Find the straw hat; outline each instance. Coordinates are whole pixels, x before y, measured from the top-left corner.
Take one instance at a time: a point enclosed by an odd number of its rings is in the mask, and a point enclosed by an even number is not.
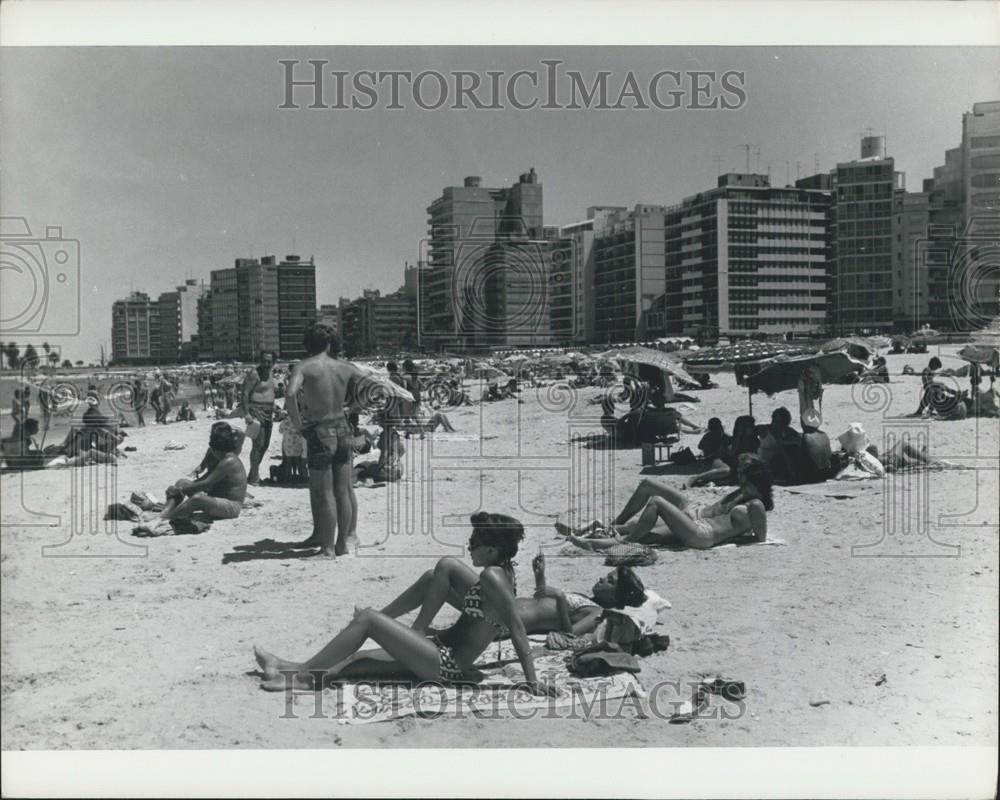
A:
[[[844,450],[850,454],[856,454],[866,450],[870,443],[869,438],[862,424],[858,422],[854,422],[849,425],[847,430],[837,438]]]

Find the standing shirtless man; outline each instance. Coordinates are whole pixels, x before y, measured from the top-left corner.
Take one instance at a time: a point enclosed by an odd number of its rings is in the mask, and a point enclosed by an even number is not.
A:
[[[275,388],[273,375],[274,353],[270,351],[261,351],[257,368],[248,371],[243,383],[241,399],[247,426],[253,421],[260,423],[257,434],[253,437],[250,458],[250,472],[247,483],[255,486],[260,482],[259,468],[269,446],[272,432],[275,398]]]
[[[320,547],[322,555],[331,556],[345,555],[356,542],[351,526],[353,507],[351,496],[352,480],[352,433],[345,411],[348,399],[353,396],[357,384],[365,375],[353,364],[330,356],[327,351],[339,352],[339,339],[330,327],[314,322],[306,330],[302,340],[308,356],[294,366],[286,391],[286,409],[294,425],[306,439],[308,452],[310,499],[313,518],[313,534],[302,544]]]

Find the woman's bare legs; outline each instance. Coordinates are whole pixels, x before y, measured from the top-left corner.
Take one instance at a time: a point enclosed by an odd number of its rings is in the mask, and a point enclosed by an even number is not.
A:
[[[396,618],[418,608],[422,609],[413,627],[424,632],[437,612],[445,602],[457,609],[461,609],[465,593],[478,581],[477,572],[456,558],[447,557],[440,560],[434,569],[428,570],[413,584],[395,599],[382,609],[381,613],[392,618]],[[426,605],[427,613],[422,610]],[[431,614],[431,608],[436,606]],[[443,600],[437,599],[443,596]]]
[[[437,647],[422,634],[387,616],[371,609],[364,609],[357,612],[351,623],[311,658],[300,664],[289,680],[285,674],[261,683],[261,688],[270,691],[281,691],[297,688],[314,688],[314,676],[340,665],[357,652],[363,643],[370,638],[382,647],[401,667],[421,680],[436,680],[440,674],[440,663]],[[255,656],[267,675],[274,665],[263,652],[255,648]],[[284,660],[273,659],[276,663],[292,664]]]
[[[687,505],[687,501],[682,492],[672,487],[661,484],[647,478],[643,478],[621,512],[614,520],[614,524],[623,524],[642,510],[649,499],[655,497],[660,497],[669,501],[679,508],[683,508]]]
[[[726,481],[730,474],[730,467],[720,460],[716,459],[709,470],[689,478],[684,484],[684,488],[690,488],[704,485],[708,483]]]
[[[706,543],[699,535],[698,527],[688,514],[669,501],[659,497],[651,497],[630,534],[626,537],[626,541],[641,542],[651,533],[658,520],[663,520],[667,525],[671,533],[675,535],[685,547],[701,549],[706,549]]]

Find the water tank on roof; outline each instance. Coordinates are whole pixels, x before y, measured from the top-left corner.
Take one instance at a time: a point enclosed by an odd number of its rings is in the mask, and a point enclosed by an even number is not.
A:
[[[861,158],[876,158],[881,159],[885,158],[885,136],[864,136],[861,142]]]
[[[464,180],[464,186],[467,188],[476,188],[480,187],[481,182],[481,178],[478,176],[467,176]]]

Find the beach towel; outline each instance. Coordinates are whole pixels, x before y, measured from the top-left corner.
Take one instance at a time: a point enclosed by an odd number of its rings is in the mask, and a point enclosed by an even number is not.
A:
[[[534,657],[536,673],[540,678],[544,676],[561,690],[560,697],[538,697],[519,687],[525,680],[511,640],[500,642],[499,658],[495,646],[490,646],[475,664],[486,675],[480,684],[459,687],[422,684],[356,682],[339,684],[339,701],[333,705],[333,720],[342,724],[370,724],[413,716],[426,717],[501,719],[541,717],[547,714],[576,714],[586,716],[587,708],[597,715],[621,707],[626,696],[643,697],[645,693],[633,673],[624,673],[588,678],[571,675],[566,654],[545,654]],[[309,695],[302,701],[311,708],[315,700]]]
[[[710,549],[713,550],[721,550],[729,548],[738,548],[753,546],[753,547],[768,546],[786,546],[788,543],[783,540],[775,538],[769,538],[762,542],[751,542],[738,544],[734,542],[718,545]]]
[[[186,445],[172,440],[166,443],[163,448],[166,451],[177,450],[181,450],[186,449]]]

